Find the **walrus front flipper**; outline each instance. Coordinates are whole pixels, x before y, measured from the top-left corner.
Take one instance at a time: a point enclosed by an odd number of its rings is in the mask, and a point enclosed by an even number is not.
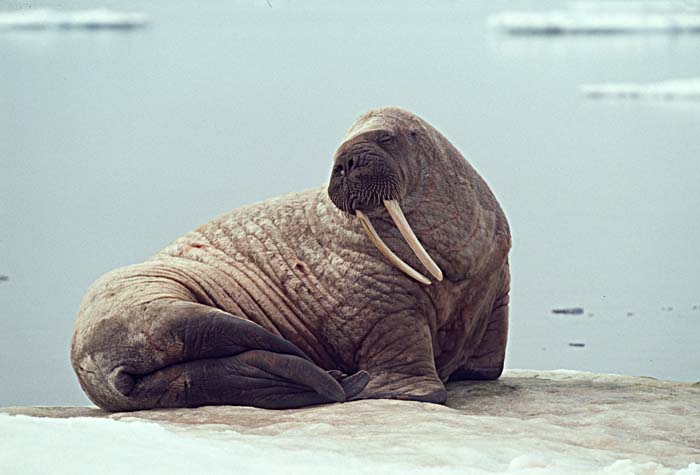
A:
[[[436,371],[429,328],[426,322],[410,314],[397,314],[383,318],[365,338],[359,352],[359,367],[364,369],[369,373],[370,379],[366,386],[354,399],[372,399],[383,398],[429,402],[441,404],[445,402],[447,395],[446,390]]]
[[[510,279],[509,268],[506,266],[503,276],[505,290],[495,301],[487,322],[485,330],[478,345],[469,357],[463,367],[459,368],[449,376],[449,381],[476,380],[494,380],[499,378],[503,372],[508,332],[509,298]]]

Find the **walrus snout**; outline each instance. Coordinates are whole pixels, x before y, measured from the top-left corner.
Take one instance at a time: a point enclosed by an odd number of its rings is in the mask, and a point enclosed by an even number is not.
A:
[[[394,136],[385,131],[372,131],[357,136],[350,140],[345,141],[336,152],[328,190],[329,197],[338,209],[354,215],[357,210],[368,212],[374,209],[381,207],[384,200],[396,200],[401,198],[403,189],[400,169],[391,153],[390,147],[394,142]]]

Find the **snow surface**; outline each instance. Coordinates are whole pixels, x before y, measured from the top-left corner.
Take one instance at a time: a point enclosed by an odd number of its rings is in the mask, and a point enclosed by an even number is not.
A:
[[[26,30],[53,29],[128,29],[146,26],[148,22],[148,18],[145,14],[137,13],[118,12],[106,9],[83,10],[70,12],[47,9],[32,9],[4,12],[0,12],[0,30],[22,29]]]
[[[507,11],[489,17],[488,25],[511,34],[536,35],[583,34],[671,33],[700,33],[700,5],[696,6],[690,1],[683,2],[665,1],[627,2],[618,1],[604,2],[574,2],[565,10],[539,11]]]
[[[653,83],[616,83],[586,84],[581,86],[582,92],[587,96],[593,98],[614,98],[635,99],[644,98],[674,100],[700,100],[700,78],[687,78],[685,79],[676,79]]]
[[[382,400],[361,401],[296,410],[278,411],[226,406],[109,414],[94,408],[5,408],[0,415],[0,470],[1,474],[86,473],[135,473],[164,474],[186,473],[303,474],[311,473],[356,474],[589,474],[700,475],[700,385],[668,382],[651,379],[564,371],[540,372],[510,370],[497,382],[450,384],[448,407],[423,403]]]

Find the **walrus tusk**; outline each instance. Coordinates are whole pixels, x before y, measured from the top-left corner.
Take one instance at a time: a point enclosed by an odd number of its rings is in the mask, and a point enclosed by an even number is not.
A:
[[[397,201],[395,200],[384,200],[384,205],[404,238],[416,256],[431,274],[439,281],[443,281],[443,275],[441,270],[421,244],[407,221]]]
[[[429,286],[432,283],[427,278],[419,273],[393,253],[383,241],[377,233],[367,216],[359,210],[356,210],[356,214],[360,222],[363,226],[369,238],[378,249],[389,261],[406,274],[417,281]]]

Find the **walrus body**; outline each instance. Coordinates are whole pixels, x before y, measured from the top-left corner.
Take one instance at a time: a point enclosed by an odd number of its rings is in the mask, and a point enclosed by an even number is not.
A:
[[[291,194],[235,210],[181,237],[146,262],[111,271],[93,284],[80,306],[70,356],[82,387],[93,402],[109,411],[222,404],[235,404],[280,408],[366,398],[395,398],[443,403],[446,397],[444,383],[451,379],[496,379],[502,371],[507,331],[510,233],[503,213],[486,184],[442,135],[422,120],[399,108],[374,109],[357,121],[337,150],[330,187]],[[444,274],[444,280],[427,285],[411,278],[392,265],[368,240],[356,215],[371,219],[378,234],[399,257],[415,269],[422,265],[380,204],[387,199],[399,201],[415,234]],[[375,187],[365,193],[359,183],[378,184],[388,173],[393,187],[389,191]]]

